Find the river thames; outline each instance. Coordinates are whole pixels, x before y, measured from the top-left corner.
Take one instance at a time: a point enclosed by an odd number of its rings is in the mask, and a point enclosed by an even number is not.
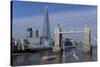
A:
[[[75,48],[71,48],[63,50],[61,53],[53,53],[52,50],[42,50],[34,52],[20,53],[16,53],[12,54],[12,62],[14,66],[18,66],[29,65],[35,65],[50,64],[65,63],[67,63],[80,62],[84,62],[97,61],[97,46],[93,46],[92,49],[92,50],[91,54],[86,53],[88,54],[83,53],[82,48],[79,46]],[[47,57],[50,58],[48,57],[53,56],[56,58],[46,59],[44,61],[43,57]]]

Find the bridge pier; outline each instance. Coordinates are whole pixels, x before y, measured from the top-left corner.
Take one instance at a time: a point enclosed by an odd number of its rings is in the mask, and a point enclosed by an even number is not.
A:
[[[60,52],[61,50],[61,43],[62,35],[60,34],[61,28],[59,25],[60,24],[58,24],[54,31],[55,44],[55,46],[53,48],[53,52]]]
[[[85,27],[84,28],[84,44],[83,49],[84,53],[90,53],[91,49],[90,48],[90,29],[88,25]]]

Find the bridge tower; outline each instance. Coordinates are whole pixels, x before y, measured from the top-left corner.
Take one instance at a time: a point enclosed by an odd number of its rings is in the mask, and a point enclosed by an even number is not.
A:
[[[60,34],[61,30],[61,28],[59,24],[58,24],[55,29],[54,32],[55,44],[53,48],[53,52],[57,52],[61,51],[61,44],[62,34]]]
[[[83,49],[84,53],[89,53],[90,51],[90,40],[91,40],[90,36],[91,36],[90,32],[90,28],[88,24],[84,27],[84,44]]]

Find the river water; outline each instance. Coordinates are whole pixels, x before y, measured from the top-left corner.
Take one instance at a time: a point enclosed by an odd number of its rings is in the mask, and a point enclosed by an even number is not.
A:
[[[20,53],[12,54],[12,64],[15,66],[30,65],[38,65],[47,64],[51,64],[66,63],[81,62],[98,61],[97,60],[97,48],[95,45],[92,50],[92,54],[84,54],[82,50],[83,49],[79,47],[75,48],[72,48],[63,50],[63,52],[59,53],[54,53],[50,50],[46,50],[33,52],[27,53]],[[55,58],[44,60],[43,57],[47,56],[45,57],[53,56],[57,56]]]

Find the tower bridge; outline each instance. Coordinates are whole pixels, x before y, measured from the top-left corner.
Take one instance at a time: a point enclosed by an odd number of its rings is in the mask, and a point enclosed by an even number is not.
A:
[[[87,25],[83,28],[85,29],[81,31],[82,30],[78,30],[74,31],[73,30],[69,31],[61,31],[61,28],[59,24],[58,24],[54,31],[55,45],[53,48],[53,51],[56,52],[60,51],[61,50],[61,46],[62,44],[61,43],[62,39],[62,35],[65,34],[83,34],[84,36],[84,40],[83,45],[84,43],[83,48],[84,53],[86,53],[90,52],[90,42],[91,38],[90,40],[90,33],[91,35],[90,31],[91,33],[89,25]]]

